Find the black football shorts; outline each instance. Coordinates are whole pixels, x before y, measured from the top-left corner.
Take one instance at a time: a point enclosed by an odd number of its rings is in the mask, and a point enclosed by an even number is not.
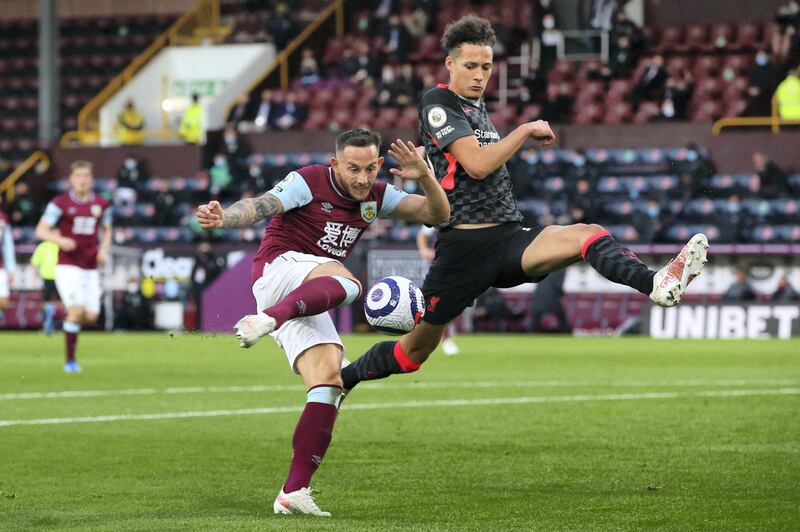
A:
[[[542,226],[524,228],[518,223],[506,223],[482,229],[458,229],[448,228],[440,231],[435,246],[435,258],[423,283],[422,289],[426,302],[426,311],[422,320],[435,325],[444,325],[456,317],[489,287],[505,288],[542,280],[545,276],[535,279],[529,278],[522,269],[521,262],[524,251],[527,247],[542,230]]]

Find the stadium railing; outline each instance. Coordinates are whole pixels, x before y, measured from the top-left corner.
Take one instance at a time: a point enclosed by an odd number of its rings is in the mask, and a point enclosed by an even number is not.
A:
[[[48,171],[50,164],[50,159],[47,153],[38,149],[30,155],[13,171],[0,184],[0,197],[4,193],[6,202],[10,204],[14,200],[15,186],[16,182],[29,171],[37,165],[41,165],[38,169],[42,173]]]
[[[65,146],[75,142],[82,144],[98,143],[99,139],[99,112],[103,105],[124,86],[159,52],[167,46],[173,46],[199,39],[223,37],[220,24],[220,11],[219,0],[198,0],[194,7],[188,11],[154,41],[99,93],[84,106],[79,113],[77,130],[64,133],[60,140],[60,144]],[[144,132],[146,136],[161,136],[170,134],[160,130]]]
[[[334,16],[335,30],[336,37],[341,37],[344,33],[345,18],[344,9],[344,0],[334,0],[307,26],[278,54],[274,62],[269,65],[240,95],[249,95],[277,70],[279,71],[281,90],[288,90],[290,81],[289,68],[291,55],[332,16]],[[225,109],[224,116],[229,116],[231,110],[236,103],[235,98]]]
[[[740,127],[769,126],[773,134],[780,133],[781,126],[794,125],[800,125],[800,120],[786,119],[781,118],[778,112],[777,98],[773,96],[771,108],[771,115],[767,117],[728,117],[717,120],[712,127],[712,134],[719,135],[724,127]]]

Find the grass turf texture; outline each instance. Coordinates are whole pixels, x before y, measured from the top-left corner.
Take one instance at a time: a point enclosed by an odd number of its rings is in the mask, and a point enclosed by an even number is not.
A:
[[[653,341],[648,339],[548,338],[525,336],[460,336],[461,356],[444,358],[438,351],[419,373],[360,386],[345,402],[335,430],[333,443],[313,483],[320,507],[333,513],[333,519],[272,515],[272,502],[288,470],[291,435],[305,396],[298,377],[291,375],[282,354],[270,339],[245,352],[231,336],[82,334],[78,350],[84,374],[67,376],[61,369],[62,336],[2,333],[0,341],[0,530],[251,530],[255,529],[420,530],[796,530],[800,519],[800,415],[800,342]],[[211,411],[290,407],[290,412],[184,418],[3,426],[1,421]],[[109,393],[93,397],[45,397],[14,394],[97,389]],[[352,359],[360,355],[378,336],[350,336],[344,340]],[[564,395],[560,401],[465,406],[465,400],[542,401]],[[713,396],[737,390],[758,390],[777,395]],[[415,400],[434,406],[408,405]]]

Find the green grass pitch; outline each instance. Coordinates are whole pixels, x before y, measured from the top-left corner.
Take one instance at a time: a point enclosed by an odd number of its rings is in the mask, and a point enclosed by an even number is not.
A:
[[[0,530],[313,530],[771,530],[799,530],[800,519],[800,341],[654,341],[647,339],[574,338],[515,335],[459,336],[462,354],[449,358],[437,351],[420,372],[360,386],[344,403],[327,456],[313,481],[319,505],[334,514],[331,519],[272,515],[272,502],[287,472],[292,432],[305,398],[300,379],[290,373],[282,353],[269,338],[248,351],[239,349],[233,336],[142,334],[83,334],[78,345],[82,375],[62,373],[62,335],[0,333]],[[355,359],[380,336],[346,336],[347,352]]]

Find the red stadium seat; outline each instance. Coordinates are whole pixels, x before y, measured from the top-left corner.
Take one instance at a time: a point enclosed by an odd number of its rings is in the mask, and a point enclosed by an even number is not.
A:
[[[605,115],[602,122],[616,124],[629,122],[632,116],[632,109],[631,104],[623,101],[621,101],[616,103],[608,105]]]
[[[700,78],[718,74],[721,68],[721,60],[719,56],[715,55],[701,55],[696,59],[693,71],[694,78]]]
[[[740,98],[738,99],[731,99],[725,100],[724,105],[724,110],[723,115],[727,117],[731,117],[740,116],[744,111],[747,106],[748,102],[745,98]]]
[[[633,123],[641,124],[649,122],[654,117],[660,115],[660,110],[659,105],[654,102],[646,101],[641,103],[633,118]]]
[[[740,22],[736,30],[736,40],[728,45],[728,49],[737,52],[754,52],[756,48],[758,41],[761,36],[761,25],[756,22],[746,21]]]
[[[753,61],[752,55],[743,54],[727,55],[724,60],[724,68],[730,68],[737,74],[742,74],[746,72],[751,68]]]
[[[410,54],[409,58],[413,63],[434,61],[439,58],[440,58],[442,54],[441,47],[438,36],[435,34],[425,34],[420,37],[416,51]]]
[[[692,116],[692,120],[704,122],[713,121],[719,118],[722,114],[721,104],[715,100],[706,100],[698,105]]]
[[[683,26],[669,25],[660,29],[659,34],[659,42],[653,46],[653,51],[656,53],[663,53],[669,51],[675,51],[681,43],[683,39]]]
[[[677,52],[694,52],[704,50],[708,47],[709,35],[709,30],[707,26],[703,24],[692,24],[686,27],[686,36],[684,40],[675,44],[672,49]],[[664,51],[670,51],[668,48]]]
[[[578,108],[574,117],[574,122],[581,125],[592,124],[600,122],[604,114],[604,110],[601,103],[592,103]]]

